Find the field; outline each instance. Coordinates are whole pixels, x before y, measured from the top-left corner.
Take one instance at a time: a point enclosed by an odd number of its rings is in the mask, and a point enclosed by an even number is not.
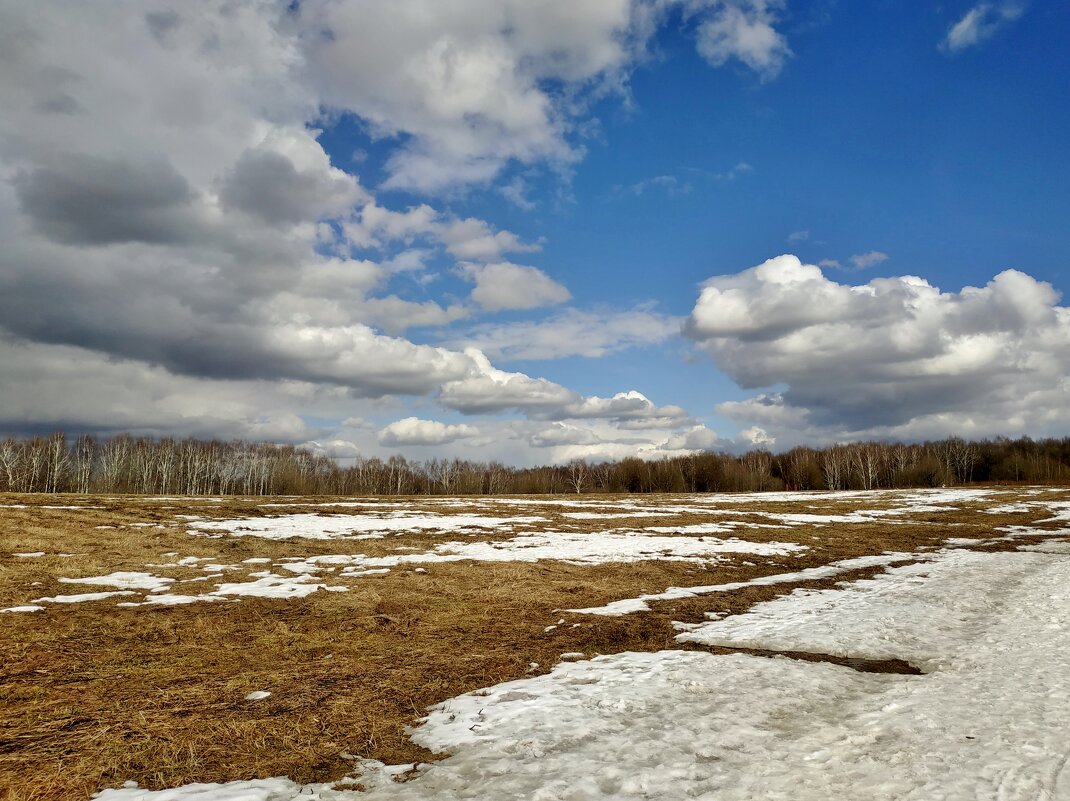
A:
[[[825,721],[807,760],[866,733],[828,720],[827,698],[900,691],[904,681],[933,693],[968,663],[986,705],[1001,708],[999,674],[1017,682],[1016,694],[1040,693],[1051,702],[1027,709],[1007,725],[1070,725],[1066,663],[1044,663],[1069,631],[1064,581],[1052,571],[1070,561],[1070,490],[1050,487],[722,495],[532,496],[511,498],[149,498],[128,496],[0,495],[0,801],[79,799],[134,781],[140,789],[243,781],[203,796],[190,791],[167,798],[664,798],[706,793],[709,798],[779,797],[762,787],[728,782],[771,759],[789,765],[797,741],[767,721],[782,718],[803,687],[810,705],[791,713],[791,720]],[[1069,790],[1057,747],[1046,763],[1030,766],[1003,746],[1009,769],[990,781],[1006,798],[1048,798]],[[650,764],[628,751],[671,720],[691,747]],[[735,744],[695,746],[772,701],[763,724],[735,733]],[[873,768],[881,790],[854,797],[910,797],[893,768]],[[125,801],[154,797],[131,785],[101,797]],[[952,703],[952,684],[912,712]],[[866,760],[882,761],[880,737],[863,748]],[[903,719],[887,725],[900,736],[920,736]],[[1013,649],[1034,628],[1030,660]],[[697,692],[711,707],[688,723]],[[971,748],[985,733],[961,733]],[[814,779],[817,798],[832,779]]]

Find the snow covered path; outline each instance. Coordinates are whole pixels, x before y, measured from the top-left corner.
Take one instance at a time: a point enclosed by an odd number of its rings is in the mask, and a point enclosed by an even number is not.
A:
[[[99,801],[254,801],[426,799],[530,799],[538,801],[613,799],[833,800],[1054,801],[1070,797],[1070,556],[1050,553],[974,553],[951,550],[926,564],[890,569],[886,575],[839,590],[804,592],[757,606],[744,615],[704,624],[682,636],[709,642],[914,660],[930,673],[920,676],[863,673],[828,663],[695,652],[626,653],[558,665],[550,674],[505,684],[455,698],[435,709],[412,737],[418,744],[453,754],[403,785],[389,781],[390,769],[373,768],[362,779],[369,792],[359,793],[279,779],[188,787],[154,793],[133,788],[105,791]]]

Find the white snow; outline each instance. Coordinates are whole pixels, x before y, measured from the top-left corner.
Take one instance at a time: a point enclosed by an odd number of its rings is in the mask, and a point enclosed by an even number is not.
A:
[[[1055,513],[1052,517],[1043,519],[1035,522],[1047,522],[1070,521],[1070,502],[1051,502],[1043,504]]]
[[[419,516],[396,512],[390,516],[298,514],[267,518],[252,518],[194,522],[188,527],[197,531],[224,530],[235,536],[253,536],[271,539],[284,539],[295,537],[310,539],[356,539],[381,537],[384,532],[402,532],[419,530],[462,531],[473,529],[491,529],[518,524],[545,522],[545,518],[531,516],[509,517],[493,517],[474,515],[442,515],[424,514]]]
[[[360,796],[352,792],[332,790],[328,784],[298,785],[285,777],[223,783],[197,783],[169,790],[151,791],[134,787],[106,790],[94,796],[95,801],[360,801]]]
[[[783,542],[751,542],[734,538],[728,539],[654,536],[636,532],[532,532],[501,541],[455,542],[440,543],[432,552],[398,554],[386,556],[317,556],[283,565],[286,569],[296,572],[309,572],[305,565],[336,564],[346,563],[365,568],[391,567],[403,564],[449,562],[466,560],[495,562],[557,560],[573,564],[599,564],[611,562],[631,562],[657,559],[695,562],[716,561],[721,553],[739,553],[782,556],[791,555],[805,550],[806,546]]]
[[[47,603],[78,603],[105,599],[110,597],[134,595],[135,593],[131,591],[116,591],[112,592],[105,592],[63,595],[33,599],[32,604]]]
[[[20,613],[41,611],[45,609],[45,607],[35,604],[16,606],[0,609],[0,612]]]
[[[693,524],[678,526],[648,526],[641,530],[646,532],[688,535],[693,534],[713,534],[728,533],[734,530],[737,524],[729,522],[706,522],[708,523]]]
[[[61,577],[57,580],[62,583],[110,586],[120,589],[139,590],[146,590],[150,592],[160,592],[166,589],[175,579],[157,576],[147,573],[137,572],[117,571],[108,575],[82,578],[71,578]]]
[[[222,602],[230,599],[208,595],[186,595],[165,594],[161,595],[149,595],[141,602],[120,602],[116,606],[125,607],[136,607],[149,605],[160,606],[170,606],[183,605],[201,602]]]
[[[14,553],[13,556],[20,558],[35,558],[45,556],[45,552],[41,551],[35,552],[28,552]]]
[[[786,596],[754,606],[749,612],[702,625],[676,637],[680,640],[711,645],[805,651],[874,659],[904,658],[926,670],[937,669],[947,654],[947,642],[965,628],[988,621],[993,603],[981,589],[996,562],[1006,563],[1000,568],[1003,580],[1018,583],[1036,571],[1036,558],[992,560],[993,554],[954,550],[935,554],[930,561],[893,568],[870,579],[857,581],[842,589],[818,590],[798,589]]]
[[[663,517],[667,514],[663,512],[655,510],[651,511],[631,511],[609,512],[563,512],[561,516],[570,519],[585,520],[623,518]]]
[[[785,583],[797,583],[828,578],[855,570],[882,566],[923,557],[917,554],[899,553],[878,554],[837,561],[824,566],[786,573],[774,574],[738,582],[687,587],[671,587],[660,593],[643,594],[636,598],[622,599],[603,606],[565,610],[576,613],[606,616],[617,616],[650,610],[649,603],[654,601],[677,600],[737,590],[752,586],[764,586]]]
[[[1019,503],[1004,504],[980,510],[987,514],[1001,514],[1022,513],[1030,511],[1036,506],[1033,502],[1017,502]]]
[[[181,605],[199,602],[215,602],[223,600],[237,600],[236,596],[280,599],[303,598],[321,589],[333,592],[343,592],[348,590],[343,586],[333,586],[318,582],[309,575],[281,576],[268,572],[260,574],[252,581],[225,583],[218,584],[215,590],[199,595],[158,594],[146,596],[142,603],[123,603],[122,606],[169,605]]]
[[[1070,554],[1070,541],[1055,540],[1031,545],[1026,545],[1018,546],[1017,550],[1022,551],[1031,551],[1054,554]]]
[[[345,586],[330,586],[316,582],[308,575],[288,576],[269,575],[250,582],[227,583],[221,584],[209,595],[226,596],[234,595],[247,597],[284,598],[304,597],[322,589],[333,591],[347,591]]]
[[[273,694],[269,691],[252,691],[245,696],[245,700],[250,701],[256,701],[266,699]]]

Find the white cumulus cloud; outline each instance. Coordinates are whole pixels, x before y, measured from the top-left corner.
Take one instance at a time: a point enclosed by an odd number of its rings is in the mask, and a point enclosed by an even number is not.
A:
[[[825,277],[819,268],[786,254],[734,275],[716,276],[705,283],[685,330],[743,388],[787,387],[781,392],[768,392],[746,401],[720,404],[718,410],[745,425],[759,425],[780,443],[807,438],[946,435],[949,431],[978,436],[1064,430],[1070,419],[1070,309],[1058,305],[1059,296],[1052,286],[1017,270],[1005,270],[983,286],[945,292],[916,276],[878,278],[862,285],[842,284]]]
[[[777,11],[782,4],[773,0],[726,0],[715,5],[698,27],[698,52],[712,64],[718,67],[734,57],[766,79],[776,76],[792,53],[785,37],[775,29]]]
[[[459,275],[475,284],[470,298],[486,311],[519,310],[531,309],[563,303],[571,298],[569,290],[537,268],[505,262],[485,264],[466,262],[458,266]]]
[[[408,417],[389,424],[380,431],[378,438],[379,443],[386,446],[433,446],[446,444],[462,439],[469,439],[478,435],[480,431],[475,427],[463,424],[449,425],[438,421],[421,419],[416,417]]]

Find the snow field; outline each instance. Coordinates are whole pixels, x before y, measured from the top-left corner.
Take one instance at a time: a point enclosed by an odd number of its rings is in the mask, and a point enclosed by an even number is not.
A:
[[[1040,553],[976,554],[952,551],[938,555],[930,564],[893,568],[884,576],[839,590],[796,594],[755,607],[731,630],[719,621],[721,639],[774,649],[786,645],[812,651],[834,648],[871,656],[891,655],[923,661],[932,672],[920,677],[863,673],[828,663],[694,652],[625,653],[557,665],[551,673],[468,693],[434,707],[412,736],[417,744],[451,755],[401,785],[386,781],[399,768],[364,762],[366,794],[318,785],[299,786],[284,778],[182,788],[154,793],[133,788],[103,791],[96,801],[337,801],[460,798],[584,801],[699,798],[720,801],[863,799],[871,801],[1028,801],[1070,799],[1069,741],[1070,719],[1070,558]]]

